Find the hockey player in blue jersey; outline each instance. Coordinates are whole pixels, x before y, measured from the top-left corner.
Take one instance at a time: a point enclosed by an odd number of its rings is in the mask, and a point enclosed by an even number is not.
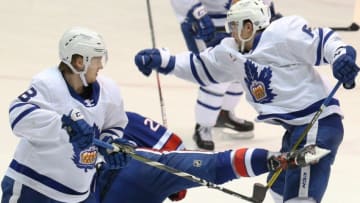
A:
[[[328,28],[310,28],[306,20],[298,16],[288,16],[270,23],[270,10],[261,0],[240,0],[231,7],[227,14],[227,29],[232,37],[223,39],[219,45],[205,50],[199,54],[186,52],[174,55],[163,49],[146,49],[139,52],[135,57],[135,62],[142,73],[148,75],[155,69],[164,74],[173,74],[181,78],[194,82],[207,85],[216,82],[237,81],[242,84],[246,93],[246,99],[258,113],[257,120],[283,126],[285,131],[282,141],[281,152],[291,150],[331,90],[313,66],[318,66],[324,64],[331,64],[334,77],[343,83],[346,88],[354,87],[359,68],[356,64],[356,51],[352,46],[345,44],[335,32]],[[298,147],[314,144],[331,150],[331,154],[322,159],[318,164],[294,170],[289,170],[281,174],[271,189],[275,202],[300,203],[307,203],[320,202],[326,190],[331,168],[336,156],[338,148],[342,141],[343,135],[342,113],[337,99],[333,98]]]
[[[254,133],[238,133],[252,131],[254,127],[252,122],[237,118],[234,112],[243,92],[241,85],[237,82],[225,82],[227,83],[213,84],[205,86],[200,86],[195,107],[195,117],[196,123],[193,137],[198,147],[202,149],[213,150],[215,145],[212,139],[212,131],[213,127],[226,128],[232,129],[238,138],[252,138]],[[187,46],[190,51],[197,53],[203,50],[207,47],[211,47],[217,45],[223,38],[231,36],[225,30],[226,13],[230,6],[232,0],[171,0],[171,4],[178,20],[181,25],[181,29]],[[281,15],[275,12],[272,0],[265,0],[267,5],[271,5],[273,19],[279,18]]]
[[[10,122],[13,133],[20,138],[14,157],[9,166],[1,185],[2,191],[2,203],[12,202],[25,203],[37,203],[80,202],[86,199],[90,193],[90,185],[96,170],[95,164],[99,155],[98,149],[93,143],[94,138],[113,143],[131,144],[121,137],[123,129],[127,123],[127,119],[123,106],[123,101],[116,83],[109,79],[98,75],[99,71],[104,67],[107,57],[107,49],[101,36],[95,32],[86,28],[75,27],[66,31],[61,38],[59,45],[59,53],[61,61],[59,65],[45,70],[33,77],[29,89],[11,103],[9,113]],[[104,149],[99,149],[100,153],[111,168],[118,168],[126,164],[128,158],[126,154],[118,153],[109,153]]]
[[[173,132],[155,121],[133,112],[127,112],[128,124],[124,130],[124,138],[135,141],[139,147],[136,151],[137,154],[152,160],[156,161],[214,183],[219,184],[241,177],[249,177],[259,175],[275,169],[281,167],[285,169],[292,168],[303,167],[319,159],[329,151],[317,148],[308,147],[301,151],[297,151],[290,156],[288,153],[270,152],[268,150],[257,148],[243,148],[221,152],[205,152],[184,150],[184,146],[180,138]],[[94,181],[96,190],[85,203],[93,203],[98,202],[107,203],[119,202],[130,203],[162,203],[167,197],[174,201],[178,201],[185,197],[186,189],[200,186],[199,184],[132,159],[124,168],[117,170],[108,169],[106,165],[101,165]]]

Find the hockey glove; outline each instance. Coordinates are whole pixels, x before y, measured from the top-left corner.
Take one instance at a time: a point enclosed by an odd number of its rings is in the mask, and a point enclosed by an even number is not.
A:
[[[148,76],[150,75],[153,69],[154,69],[161,73],[166,74],[167,74],[173,70],[175,65],[175,56],[171,56],[168,50],[166,49],[157,49],[153,48],[155,49],[146,49],[142,50],[135,55],[135,63],[140,71],[145,75]]]
[[[338,48],[335,54],[335,59],[332,65],[333,65],[333,73],[334,77],[343,83],[345,88],[350,89],[354,87],[355,85],[355,79],[360,69],[359,68],[356,64],[356,53],[355,49],[351,46],[344,46],[346,47],[342,47]]]
[[[206,42],[212,40],[215,36],[215,27],[211,19],[207,14],[207,9],[200,3],[198,3],[191,8],[187,14],[187,18],[184,21],[192,25],[194,33],[195,33],[195,38],[203,40]]]
[[[213,38],[209,41],[205,41],[207,47],[213,47],[217,45],[221,42],[221,40],[227,37],[231,37],[230,36],[228,33],[222,32],[217,32]]]
[[[331,151],[327,149],[318,147],[319,146],[313,145],[309,145],[305,147],[300,149],[293,152],[284,153],[276,155],[272,155],[272,156],[268,158],[268,162],[267,165],[269,170],[271,171],[275,171],[281,168],[281,169],[285,170],[288,169],[292,169],[300,167],[304,167],[319,162],[319,160],[330,153]]]
[[[99,148],[100,155],[101,154],[102,154],[106,163],[106,167],[110,169],[119,169],[125,167],[130,160],[131,160],[131,156],[127,153],[120,151],[118,152],[110,151],[104,148]],[[119,145],[119,148],[124,147],[132,148],[132,149],[136,147],[137,146],[128,140],[120,138],[112,139],[110,137],[109,142],[111,144]]]
[[[94,133],[95,132],[93,127],[92,127],[85,121],[83,116],[79,110],[75,109],[72,109],[68,115],[63,115],[61,119],[62,123],[62,127],[66,130],[68,134],[70,139],[69,139],[72,144],[76,146],[82,150],[87,148],[93,145]]]

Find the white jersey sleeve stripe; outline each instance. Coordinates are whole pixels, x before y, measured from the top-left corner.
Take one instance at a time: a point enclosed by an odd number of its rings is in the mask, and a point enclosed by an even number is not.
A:
[[[19,102],[19,103],[14,104],[16,105],[11,106],[10,110],[9,108],[9,113],[10,113],[15,109],[25,105],[29,105],[38,107],[39,109],[39,106],[35,104],[23,102]]]
[[[250,148],[246,151],[245,156],[245,165],[247,172],[249,176],[249,177],[253,177],[256,176],[256,175],[253,170],[252,167],[252,156],[255,149]]]
[[[326,43],[327,43],[329,38],[334,34],[334,31],[332,30],[326,34],[324,38],[323,49],[325,47]],[[329,63],[328,60],[327,61],[325,57],[323,57],[323,62],[327,64]]]
[[[11,123],[11,128],[14,129],[15,125],[22,119],[29,114],[35,110],[40,109],[38,106],[34,105],[32,107],[28,108],[20,113],[18,115]]]
[[[118,131],[123,132],[124,131],[123,128],[119,127],[114,127],[112,128],[106,129],[101,132],[102,133],[107,133],[115,135],[117,135],[120,133],[115,131]]]
[[[80,192],[73,189],[51,178],[37,172],[29,167],[18,162],[17,162],[14,158],[10,164],[10,168],[17,172],[18,173],[23,174],[53,189],[60,192],[71,195],[83,195],[88,193],[88,191]]]
[[[30,103],[16,103],[16,104],[10,107],[9,112],[10,113],[16,108],[29,104]]]
[[[176,150],[185,150],[185,145],[183,143],[179,145]]]
[[[318,29],[319,35],[319,43],[317,49],[316,63],[315,64],[316,66],[320,65],[321,60],[323,57],[322,58],[323,42],[323,31],[320,27],[320,29]]]
[[[200,55],[196,54],[197,59],[199,60],[203,68],[205,73],[209,80],[213,83],[218,83],[211,75],[203,60],[201,59]]]
[[[171,133],[168,129],[161,137],[159,141],[153,146],[154,149],[158,149],[158,150],[162,149],[162,148],[169,139],[172,134],[172,131]]]
[[[322,103],[323,103],[324,99],[317,102],[316,102],[302,110],[288,113],[280,114],[281,113],[267,114],[263,114],[258,116],[257,119],[260,120],[277,119],[285,121],[300,119],[307,116],[311,115],[319,110]],[[336,99],[332,99],[329,104],[328,106],[340,106],[339,101]]]
[[[204,82],[201,80],[196,70],[196,68],[194,62],[194,54],[190,54],[190,64],[192,73],[197,82],[202,86],[205,86]]]

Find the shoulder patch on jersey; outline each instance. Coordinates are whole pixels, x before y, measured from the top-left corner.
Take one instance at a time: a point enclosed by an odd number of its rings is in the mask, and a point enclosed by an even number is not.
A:
[[[258,74],[258,71],[259,67],[254,63],[249,60],[248,59],[245,63],[245,70],[246,76],[244,80],[254,101],[254,102],[263,104],[267,103],[271,103],[275,96],[277,96],[277,95],[273,93],[271,88],[270,88],[272,73],[270,67],[264,67]]]
[[[195,159],[197,160],[193,160],[193,166],[197,168],[200,168],[202,165],[202,160],[201,160]]]

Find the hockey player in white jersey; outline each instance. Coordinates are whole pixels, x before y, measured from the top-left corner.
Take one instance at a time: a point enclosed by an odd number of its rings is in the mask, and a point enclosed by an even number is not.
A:
[[[241,85],[237,82],[225,82],[227,83],[213,84],[199,87],[198,96],[195,107],[195,118],[196,122],[195,131],[193,137],[199,148],[210,150],[214,150],[214,143],[212,139],[212,127],[228,128],[238,132],[243,132],[252,131],[254,127],[252,122],[241,119],[236,117],[234,112],[243,92]],[[232,2],[231,0],[171,0],[171,4],[178,19],[181,25],[181,29],[187,46],[190,51],[197,53],[203,50],[207,47],[215,46],[224,38],[230,36],[225,31],[225,26],[226,14]],[[266,3],[271,6],[274,19],[282,16],[275,12],[273,4],[271,0],[266,0]],[[238,138],[250,138],[254,135],[251,133],[236,133]]]
[[[129,144],[126,140],[121,138],[123,129],[127,123],[127,117],[124,111],[122,98],[116,83],[109,79],[98,76],[98,72],[104,67],[107,57],[107,49],[101,36],[95,32],[86,28],[74,27],[63,34],[59,44],[59,51],[61,61],[59,65],[45,70],[33,77],[29,89],[11,103],[9,113],[10,122],[14,135],[21,138],[9,167],[2,181],[2,203],[13,202],[23,203],[27,202],[35,203],[80,202],[87,198],[90,192],[90,185],[95,171],[95,162],[99,155],[97,147],[93,145],[93,139],[95,138],[110,142]],[[108,154],[105,150],[99,149],[105,161],[113,168],[118,168],[127,163],[129,157],[125,154],[117,153]]]
[[[226,127],[236,131],[244,132],[253,130],[253,123],[236,117],[234,113],[235,109],[243,93],[240,83],[227,82],[227,83],[214,84],[207,86],[199,86],[197,101],[195,105],[195,117],[196,123],[193,138],[199,148],[209,150],[214,150],[214,143],[212,139],[212,130],[214,126],[223,128]],[[217,45],[223,38],[229,36],[225,31],[225,27],[226,13],[230,6],[232,0],[221,0],[217,1],[209,0],[171,0],[171,4],[180,23],[182,32],[187,46],[190,51],[197,53],[208,47]],[[243,134],[246,135],[253,135],[251,134]]]
[[[242,84],[246,93],[246,98],[259,114],[256,120],[274,124],[283,125],[285,132],[282,141],[281,151],[286,151],[292,148],[330,91],[327,85],[313,66],[318,66],[324,64],[331,64],[334,77],[341,82],[349,89],[355,86],[355,81],[359,68],[356,64],[356,52],[353,47],[342,42],[338,34],[328,28],[318,28],[312,29],[303,18],[296,16],[284,17],[270,24],[270,16],[268,7],[258,0],[241,0],[233,5],[227,14],[227,27],[233,38],[223,39],[220,44],[213,48],[209,48],[199,54],[186,52],[174,55],[163,49],[146,49],[139,52],[135,57],[135,62],[142,73],[149,76],[153,68],[164,74],[172,74],[184,79],[201,84],[211,84],[215,81],[222,82],[236,80]],[[303,203],[320,202],[326,190],[330,174],[330,168],[333,163],[339,146],[343,138],[342,115],[337,98],[333,98],[298,147],[314,144],[331,150],[331,154],[315,165],[296,170],[291,170],[281,174],[271,189],[274,199],[278,202],[299,202]]]

